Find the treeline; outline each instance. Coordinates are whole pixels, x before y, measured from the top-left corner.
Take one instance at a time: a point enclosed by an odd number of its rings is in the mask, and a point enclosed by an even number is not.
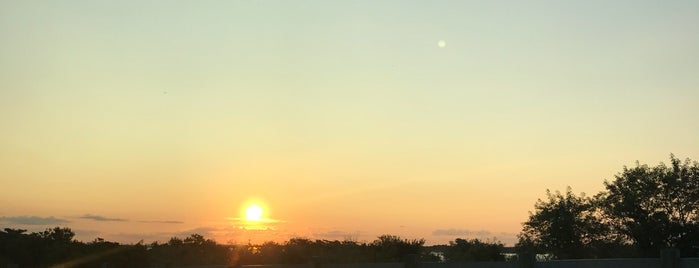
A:
[[[539,253],[546,253],[553,258],[561,259],[582,258],[637,257],[658,257],[661,251],[667,249],[677,249],[682,257],[699,257],[699,163],[688,159],[681,161],[671,154],[669,167],[662,163],[654,167],[638,164],[632,168],[625,167],[613,180],[604,182],[605,190],[591,197],[575,195],[569,187],[565,193],[547,191],[548,198],[535,203],[535,211],[530,213],[528,221],[524,223],[517,247],[518,252]]]
[[[307,263],[317,261],[332,263],[365,263],[388,262],[403,262],[413,260],[424,262],[457,261],[500,261],[505,259],[502,253],[505,246],[499,242],[482,241],[477,239],[457,239],[446,245],[424,246],[425,239],[405,239],[392,235],[382,235],[372,242],[368,243],[361,243],[353,241],[343,241],[313,240],[302,238],[292,239],[282,244],[268,242],[261,245],[249,245],[245,248],[239,248],[234,257],[239,258],[239,264],[274,264],[278,263],[293,264]]]
[[[98,267],[105,262],[121,267],[143,267],[148,257],[145,250],[145,246],[141,244],[131,245],[123,245],[98,239],[88,243],[79,242],[74,240],[74,232],[68,228],[55,227],[41,232],[26,233],[26,230],[6,228],[0,232],[0,267],[12,267],[16,264],[20,267],[48,267],[62,265],[68,267]]]
[[[171,267],[201,265],[227,265],[231,267],[255,264],[297,264],[317,262],[332,263],[401,262],[413,260],[427,262],[450,261],[504,261],[502,253],[504,248],[503,243],[477,240],[456,239],[447,245],[424,246],[425,239],[405,239],[392,235],[383,235],[369,243],[346,241],[313,240],[302,238],[295,238],[283,243],[269,242],[257,245],[221,245],[196,233],[184,239],[174,237],[165,243],[154,242],[149,244],[140,243],[128,245],[124,245],[99,238],[87,243],[75,240],[73,231],[68,228],[55,227],[42,232],[29,233],[25,230],[5,228],[0,234],[0,267],[8,267],[13,264],[22,267],[49,267],[59,265],[67,267],[106,267]]]
[[[682,257],[699,257],[699,163],[689,160],[681,161],[671,155],[669,167],[663,163],[653,167],[638,164],[632,168],[625,168],[611,181],[604,181],[605,190],[591,197],[574,194],[569,187],[565,193],[547,191],[547,199],[538,201],[520,233],[516,249],[518,253],[541,254],[558,259],[640,257],[658,257],[661,251],[670,248],[677,249]],[[315,240],[295,238],[283,243],[269,242],[256,245],[221,245],[196,233],[183,239],[175,237],[164,243],[136,244],[124,245],[98,238],[90,242],[75,241],[72,229],[57,227],[40,232],[27,233],[27,230],[5,228],[0,233],[0,267],[48,267],[58,265],[69,267],[115,267],[171,267],[197,265],[295,264],[317,262],[344,263],[423,261],[422,262],[503,261],[504,245],[497,241],[456,239],[447,245],[425,246],[425,239],[405,239],[391,235],[383,235],[371,242]]]

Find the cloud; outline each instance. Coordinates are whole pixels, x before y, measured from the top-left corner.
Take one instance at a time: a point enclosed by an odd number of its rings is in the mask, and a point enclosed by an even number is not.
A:
[[[271,224],[278,223],[286,223],[284,222],[286,221],[277,219],[263,218],[258,220],[252,221],[245,219],[247,218],[243,218],[231,217],[233,218],[228,218],[228,220],[234,223],[273,223]]]
[[[12,217],[0,217],[0,221],[7,222],[15,224],[32,225],[50,225],[68,223],[69,221],[51,216],[49,217],[27,216],[16,216]]]
[[[282,220],[275,219],[265,218],[258,220],[252,221],[242,218],[228,218],[229,226],[232,226],[236,228],[241,229],[252,231],[270,231],[277,230],[279,226],[286,223],[286,221]]]
[[[209,227],[200,227],[184,231],[176,232],[175,231],[174,235],[181,238],[188,237],[193,234],[198,234],[203,236],[206,238],[210,238],[214,237],[221,231],[219,228]]]
[[[432,235],[437,236],[478,236],[476,237],[491,236],[492,232],[484,230],[475,231],[464,229],[437,229],[432,232]]]
[[[75,237],[77,240],[84,241],[91,241],[98,237],[101,233],[101,232],[96,230],[80,229],[72,229],[75,233]]]
[[[153,223],[170,224],[181,224],[185,223],[181,221],[167,220],[156,220],[152,221],[140,221],[138,222],[145,223]]]
[[[323,232],[313,233],[312,235],[315,237],[326,239],[332,239],[337,240],[341,239],[347,241],[356,241],[360,234],[359,232],[347,232],[335,230],[333,231]]]
[[[78,218],[87,219],[98,221],[120,221],[118,222],[128,221],[127,219],[115,218],[110,218],[98,215],[86,214]]]
[[[162,243],[165,243],[175,236],[181,239],[187,238],[193,234],[198,234],[207,239],[212,239],[216,238],[220,231],[219,229],[210,227],[199,227],[197,228],[191,229],[183,231],[163,232],[141,233],[126,233],[104,234],[104,236],[107,240],[124,242],[129,243],[136,243],[140,241],[149,242],[158,241]]]

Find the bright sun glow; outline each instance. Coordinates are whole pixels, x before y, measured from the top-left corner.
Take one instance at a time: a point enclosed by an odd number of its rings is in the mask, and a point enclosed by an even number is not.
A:
[[[250,221],[258,221],[262,219],[262,217],[263,211],[261,207],[257,205],[250,205],[246,210],[246,219]]]

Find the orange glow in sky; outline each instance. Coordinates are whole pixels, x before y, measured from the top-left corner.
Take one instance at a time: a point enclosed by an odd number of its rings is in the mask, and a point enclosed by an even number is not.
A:
[[[699,75],[699,1],[589,1],[363,1],[310,1],[300,5],[292,1],[191,1],[173,4],[144,1],[75,1],[0,1],[0,228],[20,228],[37,231],[56,226],[71,227],[83,242],[99,237],[125,243],[160,240],[197,233],[224,243],[282,241],[298,236],[316,239],[370,241],[383,233],[427,240],[427,244],[447,243],[456,238],[499,239],[511,246],[536,201],[550,190],[571,189],[593,195],[626,164],[666,162],[670,153],[699,160]]]

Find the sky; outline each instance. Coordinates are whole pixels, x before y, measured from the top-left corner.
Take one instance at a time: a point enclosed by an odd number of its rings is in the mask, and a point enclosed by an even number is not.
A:
[[[626,165],[667,163],[672,152],[677,158],[699,160],[699,1],[273,1],[259,0],[199,1],[99,1],[0,1],[0,226],[40,231],[53,226],[70,227],[83,242],[97,237],[124,243],[159,241],[198,233],[226,244],[286,240],[293,237],[369,241],[384,233],[427,240],[427,244],[442,244],[457,238],[497,239],[511,246],[537,200],[550,189],[594,195]],[[263,208],[262,221],[245,220],[245,208],[253,203]]]

